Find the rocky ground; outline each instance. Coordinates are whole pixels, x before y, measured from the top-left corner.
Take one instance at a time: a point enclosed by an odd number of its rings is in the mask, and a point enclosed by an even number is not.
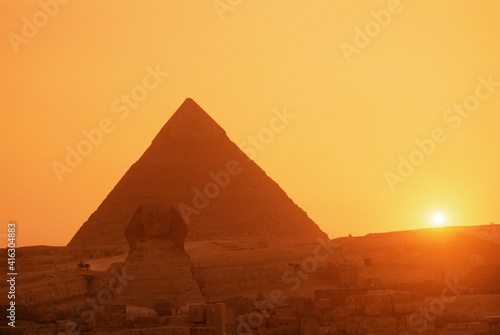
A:
[[[187,242],[184,248],[190,257],[192,277],[199,285],[207,303],[224,302],[233,315],[242,315],[250,311],[255,300],[261,301],[270,300],[279,293],[278,303],[282,304],[314,301],[310,307],[312,315],[322,308],[328,311],[331,319],[312,316],[321,328],[336,327],[350,314],[344,307],[335,305],[335,298],[323,300],[315,292],[364,286],[365,291],[392,290],[417,293],[422,296],[416,303],[417,320],[432,319],[433,329],[438,329],[452,323],[479,322],[486,316],[500,315],[500,291],[495,291],[487,281],[491,273],[490,268],[498,267],[500,258],[497,240],[498,227],[483,226],[434,229],[368,235],[364,237],[345,237],[316,243],[295,241],[293,247],[278,240],[219,240]],[[32,309],[75,312],[87,297],[97,297],[112,279],[111,269],[119,269],[128,255],[118,250],[83,250],[58,247],[37,246],[18,249],[18,264],[17,303]],[[90,270],[78,270],[76,264],[82,260],[90,265]],[[0,296],[0,304],[6,305],[5,296]],[[372,319],[362,319],[368,327]],[[1,263],[7,263],[3,253]],[[423,314],[425,310],[432,311],[430,315]],[[355,315],[356,320],[365,316]],[[456,293],[449,288],[456,287]],[[490,288],[489,293],[482,287]],[[154,291],[154,286],[146,289]]]

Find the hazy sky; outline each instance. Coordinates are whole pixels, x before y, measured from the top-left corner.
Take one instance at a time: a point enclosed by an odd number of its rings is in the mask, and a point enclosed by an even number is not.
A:
[[[0,218],[6,232],[8,221],[17,221],[19,245],[43,244],[64,246],[151,142],[155,135],[186,97],[191,97],[210,114],[239,146],[253,136],[263,135],[273,117],[273,110],[284,110],[295,116],[286,128],[260,146],[255,161],[331,236],[431,227],[433,214],[442,213],[450,225],[474,225],[500,221],[499,191],[500,95],[500,1],[426,0],[377,1],[373,0],[271,1],[267,0],[97,1],[14,1],[0,0],[1,69],[0,110],[1,161]],[[88,154],[71,167],[66,163],[67,150],[78,150]],[[69,167],[58,177],[54,169],[54,161]],[[96,136],[90,148],[81,143],[87,139],[84,130]],[[92,130],[101,126],[106,130],[101,140]]]

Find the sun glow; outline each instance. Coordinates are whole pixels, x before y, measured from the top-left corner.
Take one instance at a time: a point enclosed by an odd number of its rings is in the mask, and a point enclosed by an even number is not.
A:
[[[444,215],[440,213],[435,213],[432,219],[435,226],[443,226],[445,222],[445,217]]]

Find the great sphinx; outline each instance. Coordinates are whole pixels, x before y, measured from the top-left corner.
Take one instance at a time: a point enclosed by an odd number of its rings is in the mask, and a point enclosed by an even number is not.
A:
[[[188,304],[205,302],[196,281],[192,279],[190,259],[184,248],[184,241],[188,232],[188,228],[182,217],[174,207],[160,202],[151,202],[140,205],[136,210],[125,230],[125,236],[129,244],[129,253],[123,266],[127,274],[135,278],[117,296],[113,303],[143,307],[150,307],[157,303],[169,302],[173,306],[178,308]]]
[[[163,203],[155,202],[141,205],[136,210],[125,231],[125,236],[130,247],[129,254],[133,253],[136,250],[148,240],[163,240],[168,245],[170,241],[174,247],[184,252],[184,241],[188,232],[187,226],[180,214],[175,207]]]

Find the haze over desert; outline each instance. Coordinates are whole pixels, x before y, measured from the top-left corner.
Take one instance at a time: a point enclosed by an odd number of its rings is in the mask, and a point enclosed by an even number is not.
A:
[[[141,1],[25,0],[1,3],[1,85],[0,213],[1,313],[0,335],[418,335],[445,335],[500,334],[500,252],[499,162],[500,37],[500,2],[406,0],[287,2],[228,0],[188,1]]]

